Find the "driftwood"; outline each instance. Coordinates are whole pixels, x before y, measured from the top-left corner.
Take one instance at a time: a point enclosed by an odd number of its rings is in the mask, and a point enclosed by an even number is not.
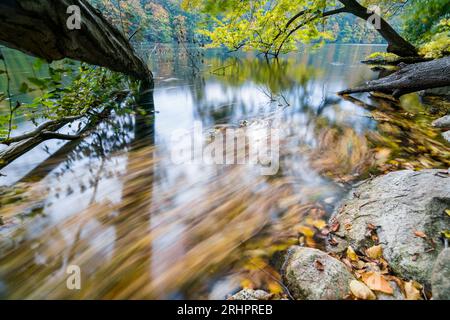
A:
[[[136,55],[127,38],[107,21],[100,12],[91,6],[87,0],[9,0],[0,2],[0,43],[46,60],[51,61],[69,58],[105,67],[111,70],[127,74],[141,80],[151,81],[152,75],[145,63]],[[81,28],[72,30],[68,27],[67,22],[71,15],[67,13],[69,7],[75,5],[80,9],[81,23]]]
[[[450,84],[450,56],[432,61],[403,66],[400,70],[386,77],[368,82],[365,86],[350,89],[339,92],[338,94],[343,95],[366,92],[377,91],[392,94],[394,98],[398,98],[405,94],[423,90],[449,86]]]

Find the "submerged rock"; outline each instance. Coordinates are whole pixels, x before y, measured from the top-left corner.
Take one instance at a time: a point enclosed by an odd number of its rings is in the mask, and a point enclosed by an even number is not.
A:
[[[247,289],[243,289],[228,299],[231,300],[269,300],[272,298],[272,294],[265,292],[267,291],[259,290]]]
[[[445,131],[447,132],[442,133],[443,138],[448,142],[450,143],[450,131]]]
[[[282,271],[285,283],[293,297],[300,300],[337,300],[344,299],[350,292],[349,283],[355,279],[342,262],[317,249],[298,247],[296,246],[289,249],[286,261]]]
[[[433,299],[438,300],[450,300],[450,250],[448,247],[439,255],[434,266],[431,280],[432,284],[432,289]]]
[[[450,128],[450,115],[447,115],[443,117],[436,120],[432,123],[433,126],[437,128]]]
[[[332,235],[333,239],[328,246],[329,251],[343,252],[349,245],[358,250],[362,251],[374,245],[373,239],[369,235],[369,227],[375,227],[385,258],[394,272],[401,277],[418,281],[430,286],[432,269],[439,253],[443,248],[443,244],[440,238],[441,231],[450,229],[450,220],[444,211],[450,207],[450,176],[441,170],[425,170],[418,172],[407,170],[395,172],[364,182],[352,192],[350,198],[345,201],[332,218],[332,223],[342,226]]]

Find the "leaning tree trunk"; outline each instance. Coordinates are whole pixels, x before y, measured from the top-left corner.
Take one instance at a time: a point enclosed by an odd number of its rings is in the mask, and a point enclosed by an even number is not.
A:
[[[365,92],[378,91],[392,94],[396,98],[408,93],[416,92],[422,90],[450,86],[450,56],[432,61],[408,65],[389,76],[368,82],[366,86],[345,90],[338,93],[342,95]]]
[[[417,51],[415,47],[396,32],[390,25],[390,24],[380,17],[380,29],[376,29],[381,35],[388,43],[387,51],[395,54],[402,57],[412,57],[418,55]],[[347,12],[367,21],[374,14],[367,11],[369,10],[360,4],[355,0],[339,0],[345,7],[343,12]]]
[[[69,58],[108,68],[114,71],[125,73],[141,80],[151,80],[152,76],[150,71],[140,58],[135,54],[127,38],[108,22],[99,11],[94,8],[85,0],[1,0],[0,5],[0,43],[46,60],[51,61]],[[80,10],[81,16],[81,29],[69,30],[67,22],[71,15],[67,13],[68,7],[76,5]]]

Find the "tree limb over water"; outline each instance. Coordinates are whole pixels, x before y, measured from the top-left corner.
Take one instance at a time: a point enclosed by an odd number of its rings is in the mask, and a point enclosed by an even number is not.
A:
[[[111,70],[126,74],[141,80],[152,80],[152,74],[144,62],[136,55],[127,38],[107,21],[100,12],[91,6],[87,0],[8,0],[0,2],[0,43],[46,60],[50,62],[65,58],[69,58],[105,67]],[[80,9],[81,19],[81,29],[69,30],[67,23],[70,16],[67,11],[70,6],[76,6]]]
[[[346,90],[340,92],[337,94],[344,95],[366,92],[376,91],[385,92],[391,94],[396,98],[402,97],[402,95],[428,89],[450,86],[450,56],[427,62],[418,63],[405,66],[398,71],[389,76],[368,82],[366,86],[359,87]]]

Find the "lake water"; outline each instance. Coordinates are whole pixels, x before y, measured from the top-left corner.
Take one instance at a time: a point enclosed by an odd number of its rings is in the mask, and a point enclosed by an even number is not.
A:
[[[270,62],[253,54],[232,55],[218,50],[203,51],[159,45],[143,45],[139,51],[147,56],[155,78],[155,88],[146,94],[141,103],[142,112],[114,114],[85,139],[73,142],[50,141],[36,148],[1,171],[0,185],[6,185],[0,210],[5,225],[0,227],[0,298],[177,299],[222,299],[243,287],[261,288],[276,293],[284,292],[273,255],[293,244],[322,247],[326,237],[321,231],[336,204],[344,197],[352,184],[374,175],[398,169],[444,168],[450,167],[449,147],[429,124],[439,115],[438,101],[424,100],[416,94],[405,96],[399,105],[384,99],[360,95],[354,99],[338,97],[335,92],[380,76],[361,62],[370,53],[383,50],[384,46],[344,45],[328,45],[318,50],[304,49]],[[226,131],[245,133],[265,142],[272,129],[279,140],[276,157],[271,159],[277,170],[269,175],[262,174],[262,164],[212,164],[205,161],[175,161],[190,158],[194,140],[204,149]],[[67,266],[79,266],[82,274],[81,290],[69,290],[66,285]],[[24,56],[8,50],[8,62]],[[233,147],[222,152],[233,157],[238,150]],[[19,131],[29,130],[29,123],[19,123]],[[27,68],[18,66],[15,73],[19,77]],[[241,147],[246,154],[249,145]]]

